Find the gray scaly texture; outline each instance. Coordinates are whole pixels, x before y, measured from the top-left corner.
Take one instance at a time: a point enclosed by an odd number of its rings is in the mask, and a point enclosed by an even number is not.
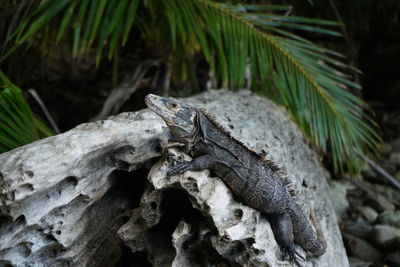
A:
[[[166,98],[153,95],[148,95],[145,100],[148,107],[163,118],[170,130],[174,140],[185,145],[186,152],[190,153],[194,159],[190,161],[183,160],[170,155],[169,159],[174,165],[168,174],[175,175],[186,171],[208,169],[222,179],[231,191],[245,204],[259,211],[268,218],[277,241],[286,257],[300,266],[305,259],[297,250],[295,244],[299,245],[305,250],[316,256],[322,255],[326,250],[326,242],[312,211],[311,218],[317,231],[315,231],[293,198],[294,194],[289,181],[284,173],[271,161],[259,155],[231,136],[228,131],[218,124],[215,118],[205,110],[181,102],[173,98]]]

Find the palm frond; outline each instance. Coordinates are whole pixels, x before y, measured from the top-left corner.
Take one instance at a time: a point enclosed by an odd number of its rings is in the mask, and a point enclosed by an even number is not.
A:
[[[207,0],[164,1],[168,24],[171,28],[171,35],[177,39],[172,42],[187,42],[189,36],[194,36],[206,58],[223,82],[226,81],[230,88],[237,88],[244,85],[247,66],[251,67],[252,84],[256,87],[262,87],[261,93],[272,97],[271,91],[276,87],[279,92],[279,99],[274,99],[287,107],[302,130],[311,137],[313,141],[325,151],[331,150],[335,170],[346,170],[354,173],[359,171],[359,161],[354,149],[374,149],[379,136],[374,131],[375,124],[364,115],[363,109],[367,106],[362,100],[350,92],[349,88],[362,89],[359,85],[348,79],[343,73],[353,69],[341,61],[338,53],[319,47],[311,42],[293,34],[290,30],[299,30],[335,36],[341,36],[335,31],[320,26],[339,26],[336,22],[278,15],[264,12],[270,10],[270,6],[256,6],[234,5]]]
[[[72,48],[74,56],[82,55],[88,52],[92,47],[96,47],[96,61],[98,64],[104,55],[104,49],[108,47],[108,57],[110,58],[116,53],[118,46],[126,44],[129,34],[134,22],[140,0],[123,0],[119,1],[105,0],[63,0],[57,1],[51,0],[37,1],[27,16],[19,17],[19,25],[13,30],[13,34],[6,37],[8,41],[13,40],[14,44],[9,51],[13,51],[23,44],[37,36],[43,34],[43,30],[51,24],[51,30],[55,30],[54,37],[57,43],[64,38],[68,33],[72,33]],[[8,53],[2,56],[4,58],[10,54]]]
[[[289,8],[285,6],[234,4],[230,1],[192,0],[175,0],[165,1],[157,0],[135,1],[125,0],[118,1],[104,0],[44,0],[38,2],[10,36],[8,40],[13,39],[17,46],[30,40],[50,24],[57,29],[56,39],[60,41],[69,33],[71,34],[73,54],[78,56],[94,48],[96,52],[96,60],[98,64],[106,53],[110,59],[117,53],[118,47],[125,44],[134,24],[141,32],[143,37],[156,42],[158,46],[166,46],[165,51],[172,53],[169,57],[175,66],[180,66],[181,73],[185,76],[185,64],[190,67],[190,57],[201,51],[220,85],[233,89],[242,87],[248,78],[246,74],[250,68],[251,83],[254,90],[273,99],[288,108],[293,118],[304,132],[324,151],[331,151],[335,169],[356,172],[361,168],[354,150],[374,149],[379,138],[374,131],[376,124],[363,113],[367,105],[350,91],[360,89],[359,85],[351,81],[345,74],[356,70],[343,62],[342,55],[334,51],[319,46],[293,33],[303,31],[332,36],[341,36],[334,28],[340,23],[330,21],[282,15]]]
[[[0,71],[0,149],[0,153],[5,152],[22,145],[27,144],[44,137],[52,135],[52,131],[47,128],[32,112],[22,95],[22,91],[10,82],[3,72]]]

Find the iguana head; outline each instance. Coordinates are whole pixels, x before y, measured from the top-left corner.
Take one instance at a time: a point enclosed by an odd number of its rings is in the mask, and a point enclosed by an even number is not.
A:
[[[162,118],[166,123],[171,131],[172,135],[178,140],[175,141],[185,141],[193,135],[195,131],[196,127],[195,123],[196,113],[196,109],[190,105],[184,104],[176,99],[157,96],[157,95],[150,94],[145,97],[145,102],[148,107]]]

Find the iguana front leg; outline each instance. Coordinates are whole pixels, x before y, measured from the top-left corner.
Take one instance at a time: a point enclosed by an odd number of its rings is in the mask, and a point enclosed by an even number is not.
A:
[[[176,156],[172,154],[168,154],[168,158],[170,161],[170,163],[174,163],[177,164],[166,173],[170,176],[182,173],[186,171],[198,170],[207,169],[211,168],[214,164],[215,160],[214,159],[211,155],[207,154],[200,156],[196,158],[191,161],[180,159]]]

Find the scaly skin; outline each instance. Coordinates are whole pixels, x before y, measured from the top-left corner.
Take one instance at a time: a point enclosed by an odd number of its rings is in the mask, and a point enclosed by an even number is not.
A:
[[[148,95],[145,100],[148,107],[163,118],[171,131],[174,140],[185,144],[187,152],[193,156],[193,161],[183,161],[170,156],[170,160],[175,161],[176,166],[170,170],[168,174],[172,175],[191,170],[197,170],[208,169],[223,180],[230,190],[245,204],[259,211],[268,218],[277,241],[286,257],[300,266],[305,259],[296,250],[295,243],[316,256],[322,255],[326,249],[326,243],[316,221],[314,216],[313,221],[317,229],[316,233],[292,197],[286,185],[286,181],[274,164],[265,160],[241,143],[229,135],[229,133],[218,124],[213,117],[203,110],[184,104],[173,98],[166,98],[153,95]]]

